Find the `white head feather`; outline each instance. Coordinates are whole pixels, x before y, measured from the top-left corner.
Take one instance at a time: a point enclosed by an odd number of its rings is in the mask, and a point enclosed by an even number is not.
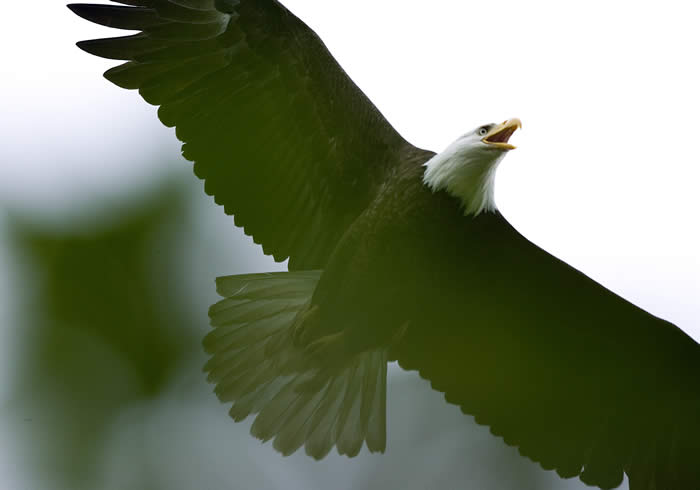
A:
[[[495,124],[484,125],[463,135],[439,153],[426,162],[423,182],[434,191],[443,190],[460,199],[464,208],[464,214],[476,216],[483,212],[495,211],[496,207],[494,195],[495,170],[507,152],[515,147],[507,143],[509,137],[521,124],[519,119],[513,118],[499,125]]]

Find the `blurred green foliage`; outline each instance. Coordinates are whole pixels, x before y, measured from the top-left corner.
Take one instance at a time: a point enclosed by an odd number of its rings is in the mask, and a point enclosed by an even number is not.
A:
[[[170,183],[128,211],[106,217],[103,222],[84,228],[43,227],[17,215],[9,221],[12,247],[23,256],[30,276],[23,312],[25,341],[18,373],[16,399],[26,413],[29,431],[28,459],[54,477],[66,480],[57,487],[75,488],[81,484],[88,486],[98,462],[106,428],[125,406],[137,400],[156,397],[170,379],[177,364],[201,348],[197,331],[186,324],[188,316],[178,311],[180,303],[172,294],[169,277],[154,269],[154,256],[170,253],[162,247],[168,240],[159,239],[184,212],[186,195],[181,184]]]

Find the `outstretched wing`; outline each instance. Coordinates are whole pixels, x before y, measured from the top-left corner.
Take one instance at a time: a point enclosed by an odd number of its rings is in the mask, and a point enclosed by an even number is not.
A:
[[[631,490],[700,488],[700,346],[674,325],[646,313],[526,240],[497,213],[473,220],[455,247],[458,251],[444,261],[436,256],[422,296],[423,311],[408,327],[394,354],[403,368],[416,370],[452,402],[511,445],[518,446],[521,453],[566,477],[579,476],[585,483],[611,489],[621,483],[624,469],[630,477]]]
[[[78,47],[97,56],[129,61],[106,72],[105,77],[120,87],[138,90],[147,102],[160,106],[159,117],[166,126],[175,126],[178,138],[184,142],[183,155],[194,163],[195,174],[205,180],[205,189],[262,247],[278,261],[290,257],[290,269],[322,268],[339,237],[369,202],[407,144],[340,67],[314,32],[276,0],[119,0],[124,6],[77,4],[68,6],[77,14],[93,22],[115,28],[142,31],[136,35],[79,42]]]

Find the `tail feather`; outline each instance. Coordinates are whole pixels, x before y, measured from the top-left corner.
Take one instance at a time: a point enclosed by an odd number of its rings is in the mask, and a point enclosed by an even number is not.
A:
[[[286,311],[297,311],[309,298],[297,299],[295,298],[249,300],[251,299],[235,300],[228,298],[214,305],[218,307],[215,311],[210,311],[211,325],[216,326],[247,322],[254,320],[260,321],[269,318],[273,318]]]
[[[387,357],[385,352],[384,355],[375,358],[376,368],[378,373],[373,400],[372,408],[369,415],[366,443],[370,452],[384,452],[386,445],[386,391],[387,369]]]
[[[213,382],[219,381],[221,385],[227,384],[239,376],[243,375],[250,370],[257,370],[267,362],[264,357],[265,345],[261,342],[248,349],[243,348],[237,349],[233,349],[229,352],[222,353],[211,358],[204,367],[209,373],[208,380]]]
[[[324,394],[324,390],[316,393],[304,393],[289,410],[289,416],[275,438],[274,447],[285,455],[289,455],[299,449],[305,442],[307,437],[309,424],[313,415],[318,407],[320,401]]]
[[[217,293],[225,298],[234,297],[241,299],[245,298],[252,299],[264,298],[269,300],[280,297],[285,298],[297,298],[308,299],[309,293],[313,291],[312,287],[310,292],[308,286],[312,282],[314,287],[320,276],[320,271],[297,271],[293,273],[273,273],[251,274],[221,277],[217,279]],[[289,275],[295,276],[291,281]]]
[[[288,420],[293,417],[296,411],[305,403],[309,393],[301,392],[297,389],[299,375],[283,387],[265,407],[260,412],[256,418],[251,428],[251,434],[265,442],[273,438],[285,427]]]
[[[210,308],[211,323],[214,328],[204,339],[204,347],[212,356],[205,366],[210,381],[217,383],[215,391],[220,400],[234,403],[228,414],[237,422],[252,414],[258,414],[251,428],[251,434],[264,441],[274,440],[273,447],[287,456],[304,446],[308,455],[320,460],[336,445],[339,453],[352,457],[358,454],[365,440],[370,451],[384,451],[386,443],[386,351],[382,349],[364,352],[331,367],[323,365],[318,357],[310,356],[308,346],[295,345],[293,328],[298,314],[306,310],[321,271],[260,274],[224,277],[217,280],[217,292],[225,298]]]
[[[326,456],[332,448],[334,443],[334,429],[335,425],[343,398],[343,390],[347,384],[347,371],[339,376],[330,380],[326,389],[326,395],[312,419],[310,432],[306,444],[306,453],[316,459],[320,459]]]
[[[262,341],[278,332],[281,325],[285,325],[294,319],[295,313],[294,311],[280,313],[273,319],[264,319],[267,321],[255,321],[239,324],[235,324],[227,331],[223,329],[217,329],[211,333],[219,333],[209,340],[207,347],[211,344],[210,351],[216,354],[227,352],[232,348],[239,346],[252,345]]]
[[[360,431],[355,429],[359,426],[360,398],[356,395],[361,389],[362,375],[358,372],[363,368],[359,364],[355,364],[352,369],[338,419],[335,428],[335,438],[339,454],[346,454],[351,457],[356,455],[360,448],[362,443],[362,438],[358,443],[356,435]]]
[[[278,363],[292,364],[292,359],[288,359],[282,351],[275,357],[275,351],[279,351],[283,343],[278,341],[275,337],[283,337],[285,333],[283,329],[295,318],[293,313],[286,312],[264,321],[258,321],[243,325],[231,332],[214,338],[205,337],[205,345],[217,343],[208,351],[214,354],[205,365],[204,370],[209,372],[208,379],[211,382],[219,381],[230,372],[244,373],[242,368],[246,366],[250,369],[259,369],[262,363]],[[272,345],[277,345],[276,349],[272,351],[268,348]]]
[[[244,420],[250,413],[258,413],[274,396],[278,391],[292,379],[292,376],[280,376],[262,384],[254,390],[236,400],[236,402],[231,408],[229,412],[230,416],[237,422]]]
[[[237,377],[231,379],[221,383],[216,387],[215,392],[222,401],[233,401],[240,400],[247,395],[257,391],[271,381],[276,378],[270,366],[271,363],[267,362],[257,370],[247,370]]]

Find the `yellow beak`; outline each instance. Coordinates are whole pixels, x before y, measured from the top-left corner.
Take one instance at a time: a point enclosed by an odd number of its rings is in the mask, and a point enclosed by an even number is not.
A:
[[[483,142],[494,147],[505,150],[511,150],[517,148],[507,142],[509,139],[518,128],[522,128],[522,124],[519,118],[511,118],[490,130],[481,140]]]

